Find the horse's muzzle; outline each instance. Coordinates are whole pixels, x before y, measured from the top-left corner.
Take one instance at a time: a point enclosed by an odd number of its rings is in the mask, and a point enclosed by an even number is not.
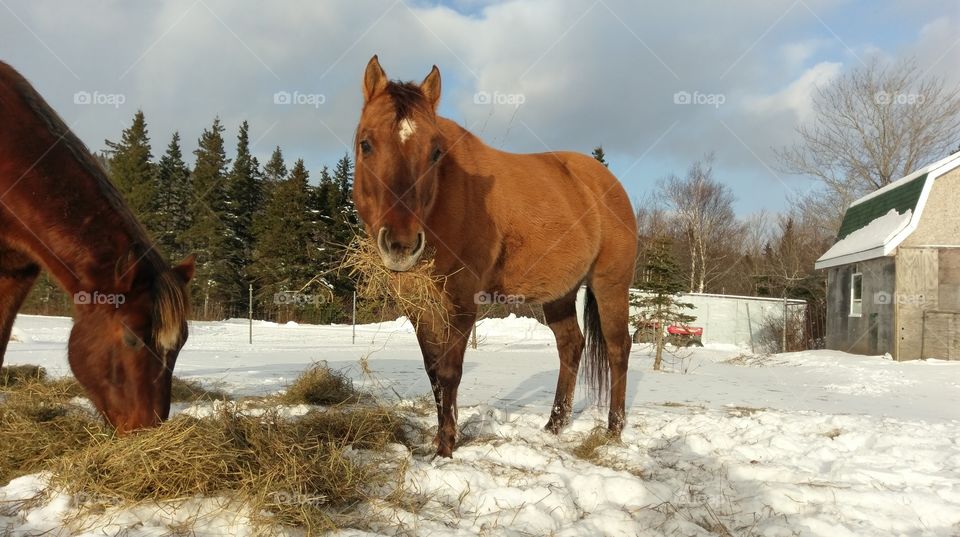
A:
[[[422,230],[418,231],[413,241],[404,242],[392,239],[386,227],[381,227],[378,234],[377,246],[384,264],[388,269],[398,272],[404,272],[410,270],[417,262],[425,249],[426,243],[425,234]]]

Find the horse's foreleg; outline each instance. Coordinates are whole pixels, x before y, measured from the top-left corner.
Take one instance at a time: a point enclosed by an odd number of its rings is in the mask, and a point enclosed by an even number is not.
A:
[[[417,327],[417,336],[424,363],[424,368],[428,376],[432,393],[434,397],[438,423],[438,431],[433,441],[435,447],[439,445],[439,429],[442,424],[441,419],[442,415],[441,398],[441,388],[438,382],[437,373],[437,369],[442,357],[443,351],[443,346],[437,343],[438,339],[428,328],[430,326],[427,322],[422,325]]]
[[[560,361],[560,368],[557,385],[555,399],[549,420],[544,428],[557,435],[569,422],[579,365],[584,346],[584,338],[576,318],[576,296],[579,285],[564,298],[543,305],[545,318],[556,338]]]
[[[451,457],[456,442],[457,424],[457,392],[462,377],[463,361],[470,330],[475,320],[476,315],[475,311],[461,313],[451,316],[448,340],[444,353],[436,369],[436,375],[440,401],[437,455],[444,457]]]
[[[39,272],[39,267],[28,261],[19,253],[2,250],[0,254],[0,365],[2,365],[16,315],[23,303]]]

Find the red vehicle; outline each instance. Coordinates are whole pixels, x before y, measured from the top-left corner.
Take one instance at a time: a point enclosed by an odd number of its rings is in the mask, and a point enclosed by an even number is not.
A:
[[[703,347],[702,338],[704,329],[702,327],[674,324],[666,327],[666,342],[678,347],[690,347],[692,346]],[[633,338],[634,343],[653,343],[659,324],[653,321],[641,322],[640,326],[635,332]]]

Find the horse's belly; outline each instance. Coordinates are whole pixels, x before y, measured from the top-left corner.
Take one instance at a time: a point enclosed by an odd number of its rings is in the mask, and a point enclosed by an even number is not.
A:
[[[541,257],[521,256],[504,264],[499,287],[502,294],[525,303],[544,303],[560,298],[581,282],[589,269],[592,257],[585,252],[575,256],[557,256],[548,254]]]

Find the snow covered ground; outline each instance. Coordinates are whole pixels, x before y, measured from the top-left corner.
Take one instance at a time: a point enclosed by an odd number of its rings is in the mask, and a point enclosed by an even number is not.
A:
[[[827,350],[755,357],[735,348],[699,348],[671,361],[669,372],[653,373],[646,345],[634,348],[628,387],[628,425],[621,445],[602,446],[595,461],[574,457],[572,450],[606,415],[580,396],[572,426],[558,438],[542,431],[552,401],[558,365],[551,331],[532,319],[485,320],[479,327],[479,350],[468,350],[460,394],[461,444],[450,461],[401,452],[409,461],[406,479],[410,491],[424,498],[416,512],[388,511],[391,523],[375,528],[380,534],[447,535],[853,535],[960,536],[960,363],[937,361],[899,363]],[[350,326],[300,326],[255,322],[253,345],[247,343],[247,322],[191,323],[191,337],[177,364],[178,375],[218,385],[237,395],[277,392],[312,362],[324,360],[388,400],[414,400],[429,391],[415,339],[408,323],[392,322],[357,327],[355,344]],[[26,506],[17,502],[43,487],[43,475],[23,477],[0,489],[0,534],[57,536],[62,521],[75,513],[70,498],[56,495],[48,505]],[[33,363],[66,374],[65,348],[70,319],[19,316],[5,364]],[[110,526],[84,528],[83,535],[172,535],[181,524],[186,506],[177,511],[139,508],[113,518]],[[191,535],[243,534],[241,518],[201,516]],[[429,426],[436,418],[411,415],[409,419]],[[210,508],[199,499],[194,510]]]

